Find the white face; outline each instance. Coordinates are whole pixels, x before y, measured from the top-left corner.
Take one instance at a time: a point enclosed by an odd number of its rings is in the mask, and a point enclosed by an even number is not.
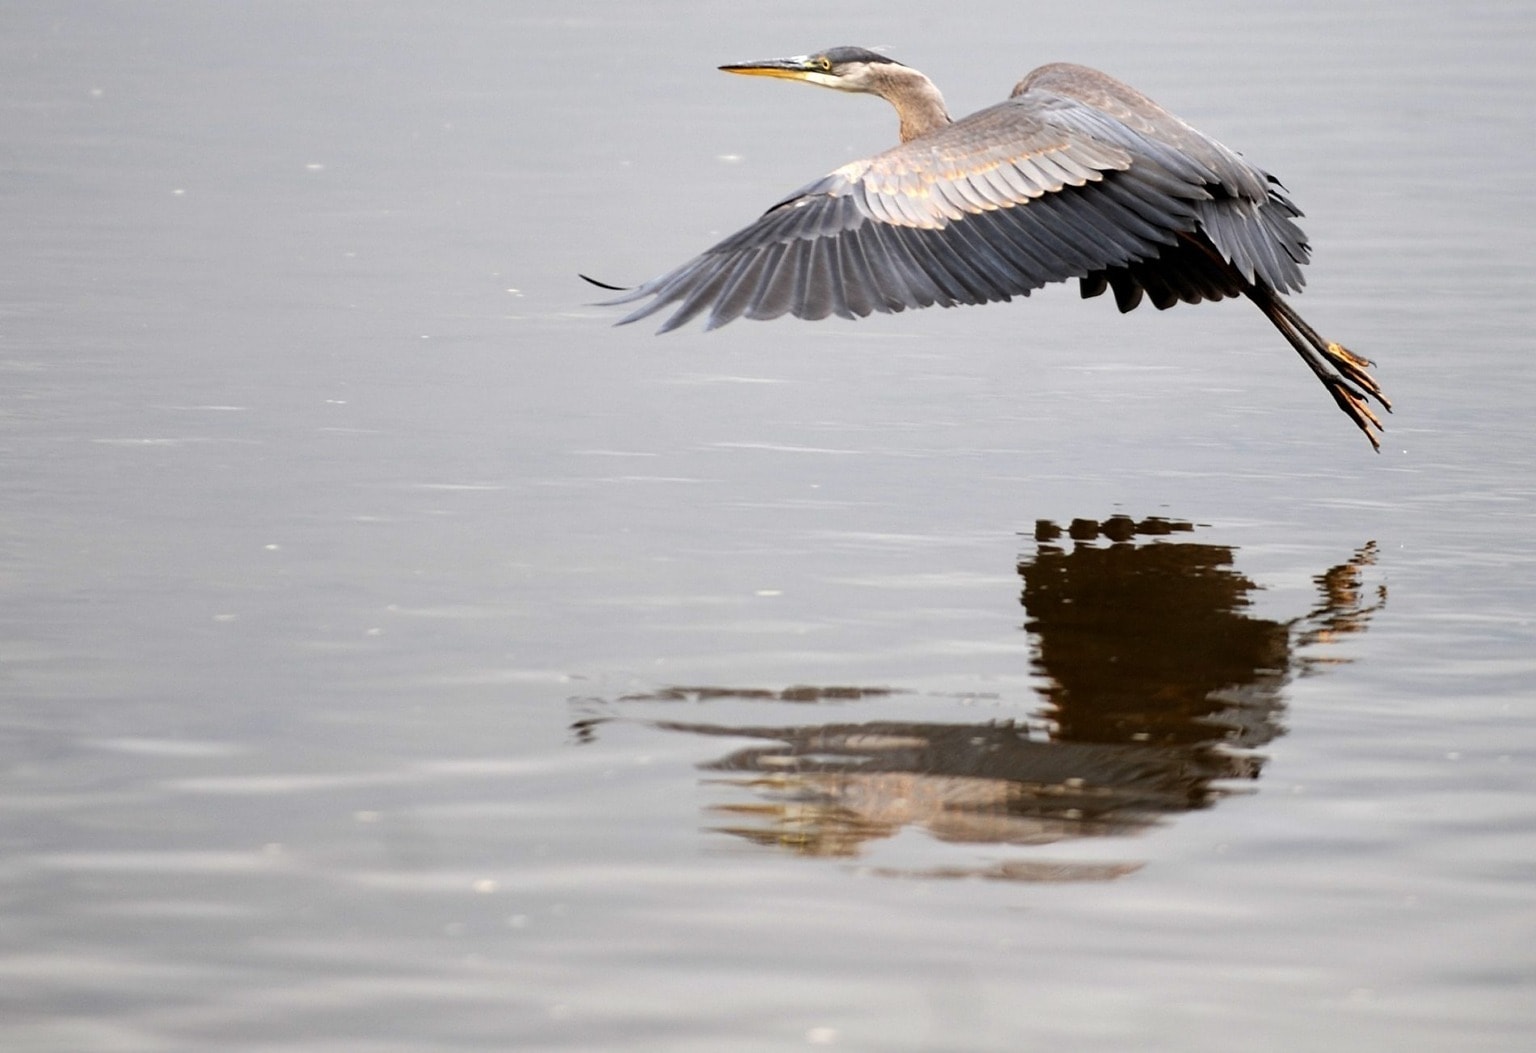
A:
[[[791,60],[811,68],[800,77],[804,82],[841,91],[860,92],[868,90],[871,68],[869,64],[860,62],[848,63],[835,67],[823,56],[798,56]]]

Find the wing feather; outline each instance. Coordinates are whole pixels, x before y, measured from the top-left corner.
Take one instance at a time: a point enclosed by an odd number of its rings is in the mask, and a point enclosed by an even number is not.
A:
[[[912,232],[907,228],[877,224],[870,224],[864,231],[886,248],[888,256],[894,266],[891,276],[894,280],[888,288],[889,293],[899,297],[910,306],[923,307],[938,305],[944,307],[956,306],[964,302],[955,295],[955,286],[945,276],[925,264],[908,240]]]
[[[1013,206],[1016,202],[1016,193],[1000,173],[997,167],[980,170],[972,174],[971,181],[984,195],[993,208],[1004,208]]]
[[[730,265],[713,267],[706,271],[702,280],[681,290],[682,304],[663,325],[660,332],[668,332],[683,325],[711,307],[727,284],[734,267]]]
[[[1026,202],[1040,196],[1042,191],[1018,166],[1012,163],[999,164],[990,174],[994,182],[1000,182],[1009,192],[1012,200],[1016,202]]]
[[[978,235],[986,240],[1011,261],[1025,276],[1023,287],[1027,291],[1056,280],[1055,275],[1072,275],[1076,269],[1054,251],[1047,241],[1041,239],[1017,237],[1015,226],[1006,218],[1012,210],[996,210],[977,218],[975,225]]]
[[[987,301],[986,283],[956,250],[950,239],[934,237],[921,228],[895,228],[894,233],[903,240],[926,274],[945,285],[946,291],[953,301],[961,304],[974,305]]]
[[[837,243],[840,257],[839,269],[844,285],[844,294],[850,317],[863,318],[874,312],[883,301],[878,292],[871,284],[870,276],[879,272],[877,267],[871,263],[865,248],[861,230],[856,228]]]
[[[780,317],[790,309],[796,273],[796,258],[805,243],[796,243],[791,245],[776,245],[769,251],[777,257],[765,271],[758,294],[754,296],[744,313],[751,319],[766,320]]]
[[[961,244],[957,239],[963,239],[964,257],[976,265],[976,269],[983,274],[990,288],[984,299],[988,301],[1007,300],[1013,294],[1035,288],[1040,284],[1029,267],[1022,265],[1014,259],[1013,255],[987,237],[987,212],[950,227],[958,248]]]
[[[717,328],[741,316],[751,302],[763,278],[776,260],[776,254],[770,250],[757,254],[745,256],[733,273],[729,283],[718,296],[706,326],[710,330]]]
[[[826,260],[827,290],[830,312],[842,318],[849,319],[856,317],[848,302],[848,289],[850,282],[845,272],[843,247],[846,239],[829,239],[818,240],[817,245],[822,249]]]

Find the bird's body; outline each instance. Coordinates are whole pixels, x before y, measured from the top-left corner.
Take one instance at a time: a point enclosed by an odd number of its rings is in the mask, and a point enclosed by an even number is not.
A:
[[[916,71],[863,48],[837,48],[808,57],[721,67],[730,72],[784,77],[887,98],[899,115],[902,144],[873,157],[850,163],[785,198],[753,223],[682,266],[609,302],[647,301],[621,321],[630,322],[673,307],[662,332],[704,314],[709,329],[739,318],[770,319],[787,313],[808,319],[1007,300],[1050,283],[1077,278],[1086,297],[1112,289],[1122,312],[1149,298],[1158,308],[1242,295],[1252,300],[1284,335],[1375,447],[1380,421],[1367,404],[1367,396],[1390,408],[1362,358],[1318,336],[1279,295],[1301,290],[1309,243],[1294,220],[1301,215],[1271,176],[1126,85],[1094,69],[1059,63],[1040,67],[1019,82],[1008,100],[952,121],[936,87]]]

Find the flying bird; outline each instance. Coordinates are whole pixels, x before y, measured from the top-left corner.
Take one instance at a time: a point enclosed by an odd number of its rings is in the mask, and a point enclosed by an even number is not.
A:
[[[703,314],[710,330],[737,319],[859,317],[916,308],[1004,301],[1054,282],[1077,278],[1084,298],[1111,291],[1122,313],[1148,299],[1158,308],[1245,295],[1272,322],[1379,452],[1381,421],[1369,403],[1392,409],[1369,369],[1374,363],[1318,335],[1281,296],[1301,291],[1310,248],[1295,220],[1302,215],[1275,178],[1121,81],[1084,66],[1053,62],[1029,73],[1004,101],[954,121],[930,78],[884,55],[858,47],[836,47],[810,55],[721,66],[726,73],[783,78],[883,98],[898,112],[901,144],[874,156],[849,163],[786,197],[749,225],[678,268],[629,290],[586,279],[625,293],[603,305],[640,303],[619,325],[671,309],[660,331],[670,331]]]

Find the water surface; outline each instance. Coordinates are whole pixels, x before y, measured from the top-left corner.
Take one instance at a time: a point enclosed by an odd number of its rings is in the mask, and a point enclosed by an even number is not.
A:
[[[1519,4],[1398,4],[973,6],[958,14],[909,5],[596,5],[565,11],[400,2],[366,5],[18,3],[2,14],[8,251],[0,265],[0,598],[4,1046],[13,1050],[848,1049],[1522,1049],[1533,1024],[1536,836],[1532,365],[1531,18]],[[994,101],[1036,63],[1073,58],[1123,76],[1278,174],[1307,213],[1316,258],[1299,309],[1323,332],[1372,357],[1397,409],[1375,456],[1258,313],[1238,303],[1126,315],[1060,287],[1009,305],[844,322],[739,324],[711,334],[613,329],[576,272],[629,283],[676,265],[808,179],[893,141],[895,121],[879,102],[717,74],[716,64],[839,44],[883,45],[937,79],[957,114]]]

